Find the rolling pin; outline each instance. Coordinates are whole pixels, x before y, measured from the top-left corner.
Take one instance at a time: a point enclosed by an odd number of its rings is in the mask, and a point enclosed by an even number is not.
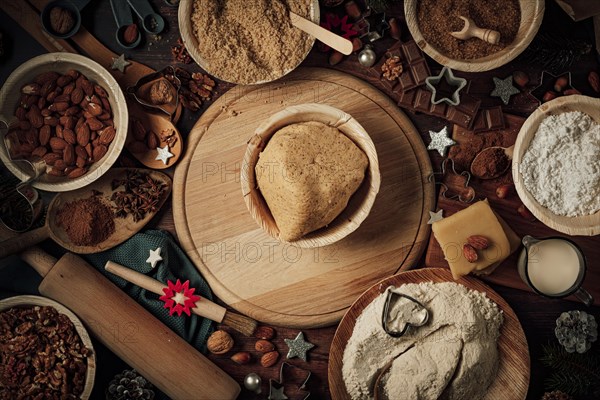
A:
[[[35,269],[43,278],[39,288],[41,294],[61,303],[73,311],[85,324],[87,328],[98,340],[172,399],[177,400],[222,400],[235,399],[241,391],[240,387],[233,379],[131,298],[78,256],[68,253],[58,260],[35,247],[21,253],[21,258]]]

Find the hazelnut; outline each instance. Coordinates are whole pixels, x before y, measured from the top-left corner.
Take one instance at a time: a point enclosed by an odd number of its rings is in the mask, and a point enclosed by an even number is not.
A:
[[[562,76],[556,79],[554,86],[554,90],[559,93],[565,90],[569,84],[568,80],[566,76]]]
[[[75,24],[74,18],[70,10],[64,8],[62,7],[56,6],[51,9],[50,14],[50,25],[52,29],[57,33],[62,35],[67,33],[72,30]]]
[[[498,198],[503,199],[505,198],[512,193],[513,185],[509,184],[505,184],[500,186],[496,189],[496,194]]]
[[[234,342],[231,336],[225,331],[221,330],[217,330],[209,337],[207,343],[207,347],[210,352],[214,354],[225,354],[233,348]]]
[[[517,71],[513,72],[513,80],[518,86],[522,88],[526,86],[529,82],[529,77],[525,72],[521,71]]]
[[[557,97],[557,93],[552,91],[548,91],[543,95],[542,100],[542,102],[547,102],[556,98]]]
[[[524,204],[521,204],[518,208],[517,210],[518,214],[522,216],[525,219],[532,222],[536,220],[536,218]]]
[[[251,361],[252,357],[250,353],[246,351],[242,351],[242,352],[235,353],[232,357],[231,355],[231,360],[237,363],[238,364],[243,365],[247,364]]]

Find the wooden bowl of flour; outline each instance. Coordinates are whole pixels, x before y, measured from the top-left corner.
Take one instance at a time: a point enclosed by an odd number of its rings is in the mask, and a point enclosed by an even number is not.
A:
[[[470,72],[478,72],[491,70],[506,64],[515,58],[524,51],[534,38],[541,24],[544,14],[545,4],[545,0],[520,0],[521,19],[517,34],[514,40],[501,50],[487,56],[473,59],[455,59],[445,54],[431,44],[426,41],[419,27],[417,13],[419,0],[405,0],[404,7],[407,25],[412,36],[421,49],[428,55],[440,64],[456,70]]]
[[[267,119],[256,129],[255,134],[249,141],[242,163],[241,174],[242,193],[247,207],[251,215],[258,225],[267,233],[274,238],[281,241],[279,229],[267,204],[258,187],[255,169],[260,154],[267,144],[270,138],[280,129],[288,125],[303,122],[317,121],[336,128],[354,142],[357,147],[364,152],[368,159],[368,164],[362,184],[351,197],[346,207],[329,225],[307,234],[289,243],[302,248],[310,248],[326,246],[341,240],[357,229],[369,214],[379,190],[381,180],[376,149],[369,135],[359,123],[347,113],[333,107],[322,104],[302,104],[289,107],[273,115]]]
[[[549,227],[565,234],[572,235],[594,236],[600,234],[600,210],[593,214],[574,217],[558,215],[540,204],[527,189],[524,184],[522,175],[518,169],[522,163],[524,155],[528,149],[542,121],[549,116],[574,111],[579,111],[589,115],[596,123],[600,123],[600,99],[579,95],[562,96],[543,104],[530,115],[522,126],[515,143],[512,168],[515,185],[519,197],[523,203],[533,214],[536,218]]]

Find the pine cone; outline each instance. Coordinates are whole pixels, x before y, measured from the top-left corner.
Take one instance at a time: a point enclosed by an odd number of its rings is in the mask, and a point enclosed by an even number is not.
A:
[[[574,352],[583,353],[591,348],[591,344],[597,340],[598,334],[598,326],[593,315],[587,313],[583,311],[575,310],[576,311],[563,312],[556,321],[555,334],[560,344],[570,353]]]
[[[556,390],[558,391],[547,392],[543,394],[542,400],[573,400],[573,398],[569,395],[563,392]]]
[[[155,395],[152,384],[140,375],[134,370],[125,370],[121,373],[116,375],[111,381],[106,392],[106,400],[150,400],[154,399]]]

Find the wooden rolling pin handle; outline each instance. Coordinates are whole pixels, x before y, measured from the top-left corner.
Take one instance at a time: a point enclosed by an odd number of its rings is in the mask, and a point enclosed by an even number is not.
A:
[[[78,256],[67,252],[49,271],[38,288],[41,294],[57,301],[69,308],[86,324],[86,328],[103,344],[167,395],[174,400],[213,400],[217,399],[230,400],[236,399],[240,392],[240,386],[229,376],[189,344]],[[24,258],[33,264],[34,268],[45,270],[50,259],[38,248],[23,253]]]
[[[168,287],[153,278],[131,269],[111,261],[108,261],[105,266],[105,270],[114,274],[144,289],[159,295],[164,295],[163,288]],[[207,299],[201,298],[191,310],[195,314],[219,323],[223,321],[226,312],[225,308]]]
[[[10,255],[15,254],[30,248],[39,243],[49,238],[49,229],[47,225],[21,234],[4,241],[0,242],[0,259],[4,258]]]
[[[36,270],[40,276],[45,277],[57,262],[57,259],[43,251],[37,246],[32,246],[21,253],[20,256],[22,259]]]

